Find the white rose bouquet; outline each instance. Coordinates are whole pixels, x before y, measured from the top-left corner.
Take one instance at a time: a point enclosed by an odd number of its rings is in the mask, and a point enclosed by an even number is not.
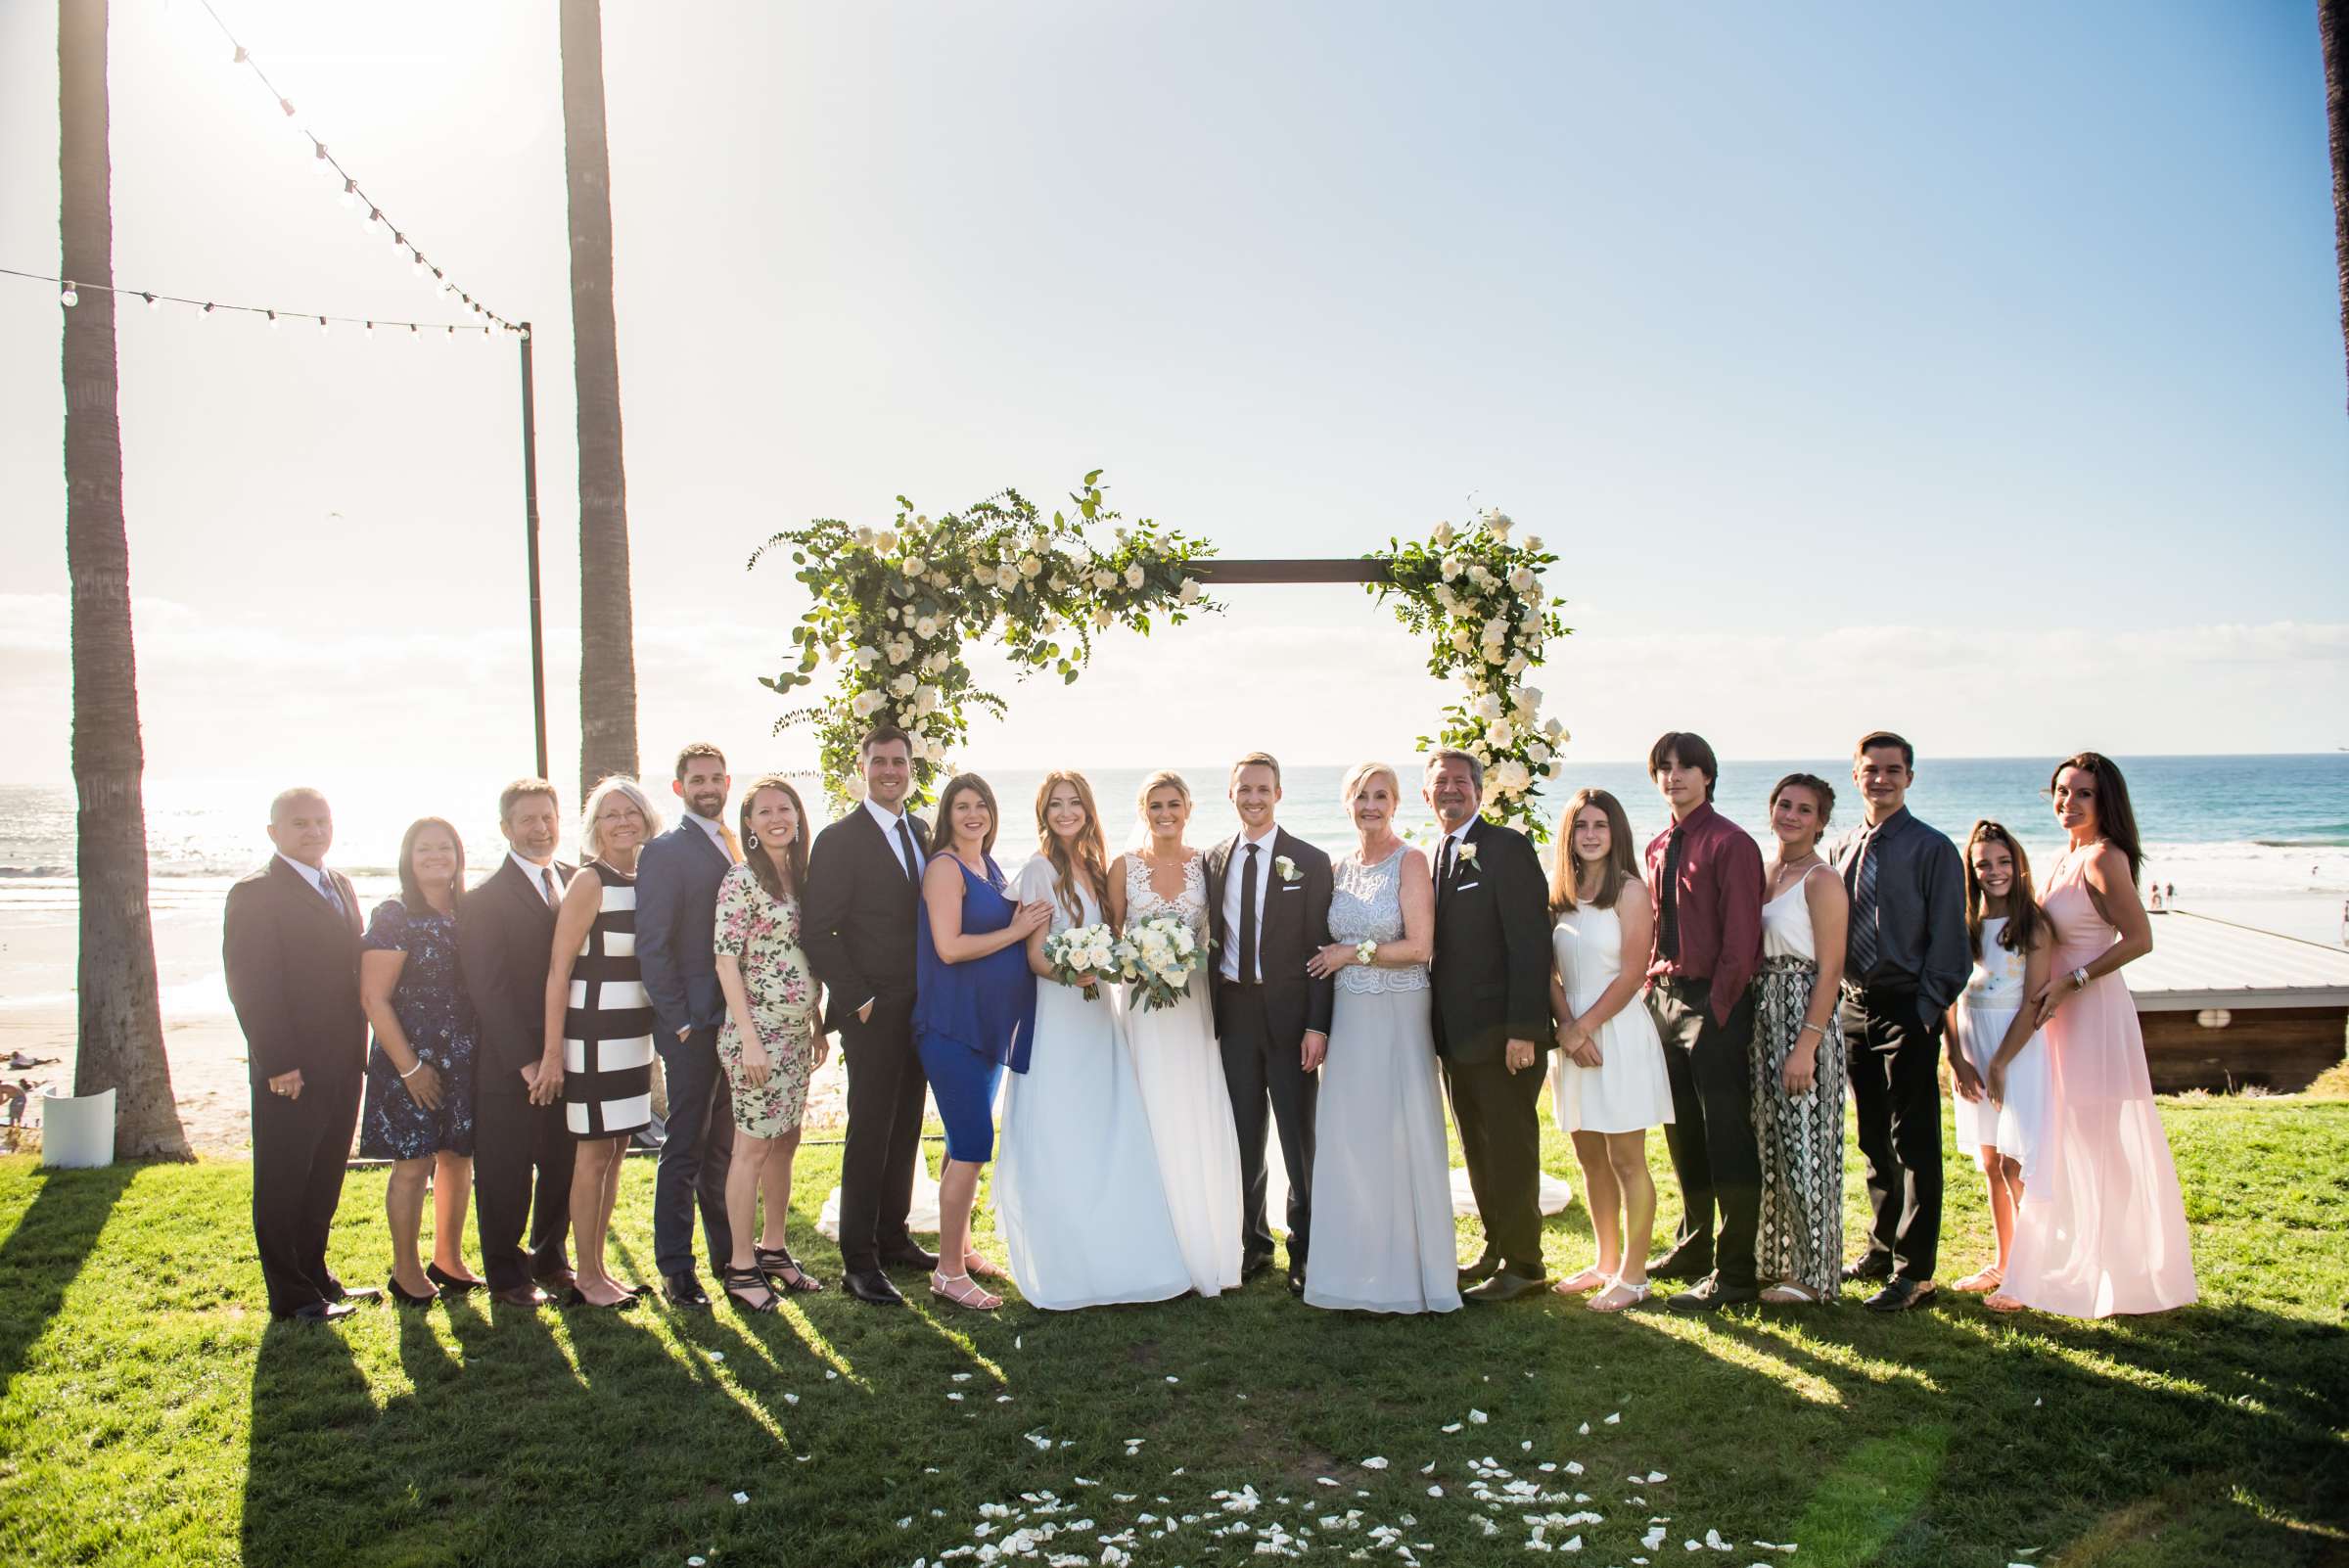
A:
[[[1053,966],[1052,979],[1064,985],[1075,985],[1080,977],[1088,977],[1082,993],[1088,1000],[1099,999],[1098,978],[1119,976],[1121,969],[1118,943],[1106,923],[1065,929],[1047,937],[1042,947],[1046,961]]]
[[[1132,985],[1145,1012],[1174,1005],[1184,997],[1190,976],[1204,966],[1207,953],[1182,916],[1162,913],[1130,924],[1118,945],[1119,977]]]

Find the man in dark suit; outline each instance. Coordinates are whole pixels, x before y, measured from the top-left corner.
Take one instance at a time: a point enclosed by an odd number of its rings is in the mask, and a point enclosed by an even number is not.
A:
[[[734,1136],[730,1092],[715,1048],[726,1009],[714,966],[714,912],[720,883],[741,853],[722,817],[731,785],[724,758],[714,745],[696,743],[679,752],[672,788],[687,808],[676,826],[644,846],[636,871],[635,945],[643,986],[657,1019],[655,1038],[668,1089],[668,1107],[656,1181],[654,1212],[655,1260],[670,1303],[706,1311],[712,1303],[695,1270],[692,1221],[697,1198],[713,1267],[723,1268],[733,1252],[723,1199]]]
[[[940,1260],[914,1242],[907,1225],[926,1080],[914,1046],[915,936],[928,825],[902,809],[911,782],[910,740],[901,730],[884,724],[865,735],[859,748],[863,802],[816,836],[811,851],[803,925],[803,948],[827,992],[826,1027],[839,1032],[848,1078],[846,1144],[843,1159],[839,1240],[848,1294],[870,1305],[902,1305],[903,1300],[884,1270],[888,1267],[933,1270]]]
[[[1436,863],[1436,945],[1430,968],[1434,999],[1434,1033],[1486,1241],[1481,1258],[1459,1270],[1464,1300],[1493,1303],[1528,1296],[1546,1282],[1541,1236],[1538,1102],[1544,1077],[1543,1053],[1556,1043],[1548,985],[1553,961],[1544,881],[1538,854],[1524,834],[1481,817],[1483,766],[1468,753],[1439,749],[1427,761],[1423,792],[1446,833]]]
[[[1208,852],[1205,870],[1211,928],[1217,1033],[1238,1135],[1243,1190],[1243,1279],[1269,1266],[1274,1248],[1267,1212],[1267,1114],[1278,1129],[1288,1180],[1287,1273],[1291,1294],[1301,1294],[1310,1244],[1312,1175],[1318,1078],[1334,1002],[1334,979],[1308,977],[1308,958],[1329,944],[1328,918],[1333,893],[1332,867],[1326,853],[1278,828],[1274,814],[1281,793],[1279,764],[1260,751],[1233,765],[1227,791],[1242,824],[1239,834]]]
[[[540,778],[510,783],[500,797],[500,823],[510,851],[500,867],[468,894],[459,927],[459,956],[478,1020],[475,1185],[480,1242],[493,1301],[512,1306],[536,1306],[548,1299],[540,1285],[569,1290],[575,1283],[567,1253],[574,1150],[559,1096],[541,1105],[534,1091],[545,1043],[545,996],[558,904],[576,867],[554,861],[560,834],[558,799],[552,784]]]
[[[345,1288],[326,1266],[326,1248],[357,1122],[368,1034],[358,992],[359,914],[351,883],[322,864],[333,835],[330,806],[317,790],[295,787],[272,802],[268,833],[277,851],[266,866],[233,885],[226,903],[223,953],[228,991],[248,1044],[253,1099],[253,1211],[255,1238],[273,1318],[331,1319],[349,1314],[352,1301],[375,1299],[380,1290]]]

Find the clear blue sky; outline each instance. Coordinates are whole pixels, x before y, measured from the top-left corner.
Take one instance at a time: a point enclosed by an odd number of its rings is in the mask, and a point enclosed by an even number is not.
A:
[[[2320,749],[2349,741],[2349,460],[2317,31],[2307,3],[1916,7],[1001,5],[974,9],[606,3],[622,366],[648,755],[706,732],[761,761],[799,761],[803,742],[760,740],[775,702],[752,683],[797,612],[793,583],[740,565],[770,530],[815,514],[878,519],[899,489],[935,509],[1015,483],[1042,500],[1101,465],[1120,502],[1249,555],[1351,554],[1495,503],[1562,549],[1551,582],[1580,630],[1539,679],[1589,758],[1635,756],[1660,727],[1700,727],[1737,756],[1818,755],[1887,722],[1943,754]],[[123,413],[151,767],[158,776],[350,772],[399,759],[494,778],[529,762],[512,353],[380,343],[142,311],[122,322]],[[536,318],[558,777],[572,771],[576,575],[563,150],[552,6],[222,4],[314,126],[448,267],[504,312]],[[194,4],[116,0],[113,86],[118,279],[226,300],[431,317],[433,302],[347,213]],[[1189,761],[1272,740],[1306,761],[1399,750],[1443,698],[1384,613],[1340,590],[1256,590],[1182,638],[1118,641],[1073,692],[1035,691],[976,739],[974,761]],[[60,777],[66,730],[57,303],[39,287],[0,280],[0,717],[9,778]],[[0,263],[48,270],[56,259],[54,12],[23,4],[0,13]]]

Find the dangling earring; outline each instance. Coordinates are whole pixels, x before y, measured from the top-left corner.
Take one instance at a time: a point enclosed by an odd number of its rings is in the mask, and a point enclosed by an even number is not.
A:
[[[755,831],[745,836],[745,849],[755,849],[759,847],[759,838]]]

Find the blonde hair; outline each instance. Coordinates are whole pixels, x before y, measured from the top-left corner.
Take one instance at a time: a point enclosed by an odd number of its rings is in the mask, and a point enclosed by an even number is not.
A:
[[[1342,780],[1338,794],[1339,805],[1351,813],[1351,807],[1358,795],[1370,780],[1383,775],[1388,781],[1399,804],[1403,793],[1399,774],[1392,764],[1375,761],[1357,763],[1349,769]]]
[[[611,794],[622,795],[636,806],[644,817],[646,841],[662,832],[665,826],[663,815],[637,781],[624,776],[612,775],[599,782],[588,795],[582,807],[579,846],[581,856],[588,859],[602,858],[603,849],[598,822],[602,807]]]
[[[1035,803],[1037,836],[1043,854],[1055,873],[1053,884],[1057,900],[1073,922],[1082,919],[1080,880],[1104,906],[1108,900],[1107,853],[1103,829],[1090,784],[1082,773],[1068,768],[1049,771],[1039,786]],[[1086,817],[1075,839],[1075,854],[1048,823],[1048,807],[1054,791],[1065,784],[1075,792]]]
[[[1192,791],[1181,775],[1170,769],[1161,769],[1153,772],[1144,780],[1136,796],[1137,817],[1147,832],[1148,826],[1148,802],[1151,795],[1162,788],[1173,787],[1179,792],[1187,807],[1195,803]]]

